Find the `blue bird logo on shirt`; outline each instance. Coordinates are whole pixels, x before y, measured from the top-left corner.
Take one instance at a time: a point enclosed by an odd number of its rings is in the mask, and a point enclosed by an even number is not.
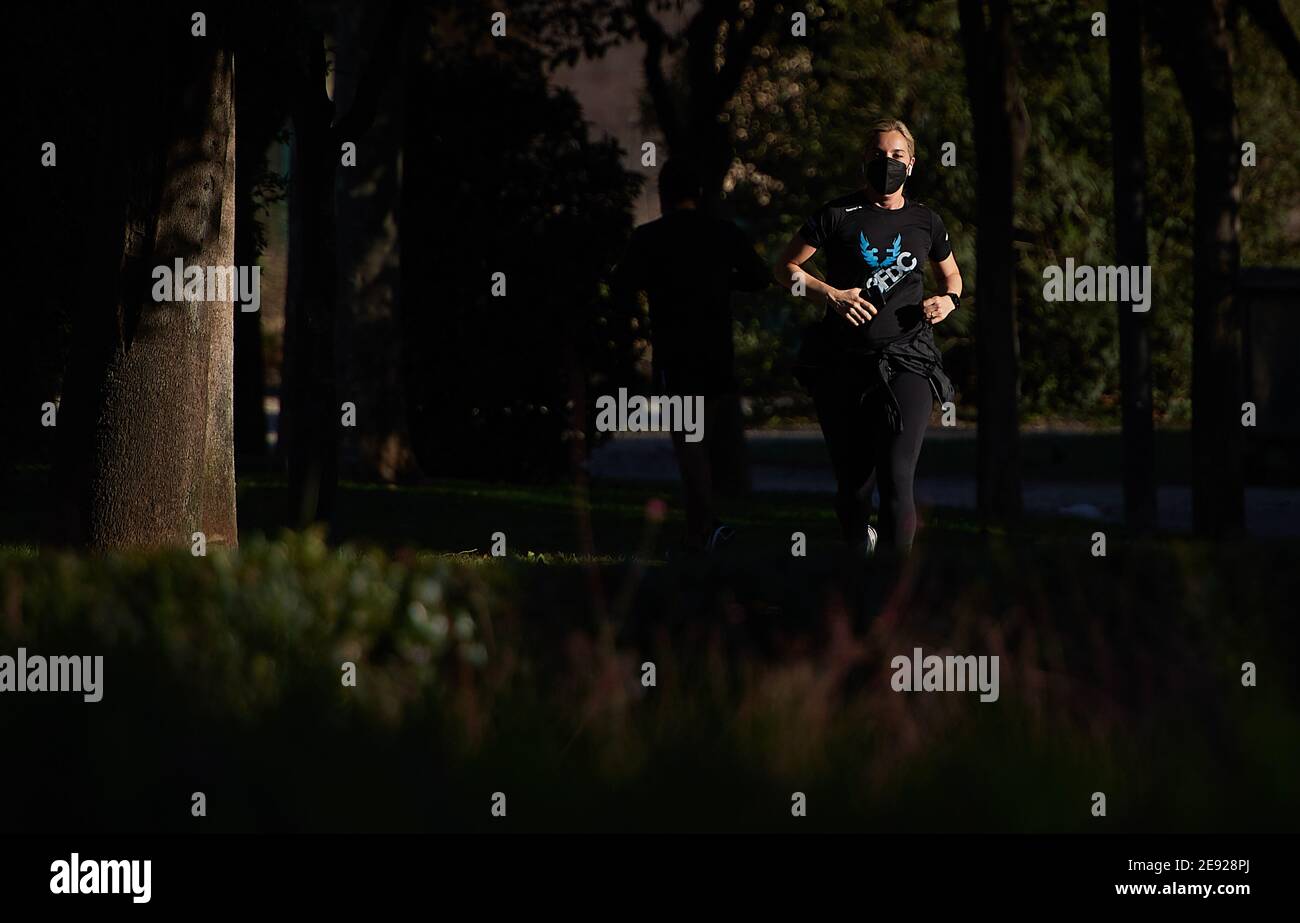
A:
[[[878,248],[871,246],[864,233],[860,232],[860,248],[864,261],[874,270],[886,268],[894,264],[900,255],[901,251],[901,234],[897,235],[882,262],[877,256]]]

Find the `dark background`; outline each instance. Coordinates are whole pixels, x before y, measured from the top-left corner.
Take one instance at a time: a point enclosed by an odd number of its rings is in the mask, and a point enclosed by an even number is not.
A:
[[[10,142],[11,295],[0,340],[0,650],[105,655],[105,702],[56,695],[0,697],[6,772],[15,803],[0,828],[126,831],[460,830],[489,826],[489,795],[504,790],[534,829],[786,829],[790,823],[845,830],[1179,831],[1293,829],[1300,753],[1292,626],[1297,514],[1294,349],[1300,221],[1300,161],[1293,144],[1300,101],[1300,7],[1264,0],[1084,4],[987,0],[694,4],[570,0],[506,4],[507,36],[491,35],[493,4],[277,3],[210,5],[202,38],[178,5],[17,4],[6,12],[15,132]],[[681,523],[665,442],[596,433],[595,396],[649,386],[645,305],[613,300],[606,281],[633,226],[656,216],[655,177],[666,156],[692,160],[706,179],[706,206],[740,224],[768,260],[818,204],[856,186],[864,126],[884,115],[906,120],[919,145],[911,193],[944,215],[966,283],[962,306],[937,332],[959,394],[957,428],[932,427],[918,481],[926,514],[916,556],[898,573],[863,572],[840,557],[812,409],[789,373],[802,327],[822,309],[778,289],[735,301],[741,403],[719,442],[737,547],[716,561],[664,561]],[[262,310],[153,304],[147,272],[175,254],[262,267]],[[888,661],[913,646],[1002,657],[1000,703],[890,692]],[[1151,265],[1152,307],[1044,301],[1042,270],[1070,257],[1079,265]],[[817,805],[806,820],[789,816],[792,791]],[[343,661],[358,665],[358,687],[338,686]],[[208,794],[209,817],[190,816],[192,792]],[[1089,813],[1095,791],[1108,793],[1108,817]],[[40,165],[43,142],[57,142],[57,167]],[[809,556],[790,556],[793,532],[806,534]],[[1244,662],[1257,664],[1259,686],[1241,686]],[[357,166],[339,163],[343,142],[357,143]],[[196,530],[211,539],[207,556],[190,553]],[[492,273],[506,273],[507,297],[492,296]],[[509,554],[488,555],[498,531]]]

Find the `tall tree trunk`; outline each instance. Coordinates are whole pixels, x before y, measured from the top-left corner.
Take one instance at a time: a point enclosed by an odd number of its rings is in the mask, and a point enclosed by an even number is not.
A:
[[[334,344],[337,285],[335,244],[334,169],[339,152],[333,147],[330,128],[332,106],[326,92],[324,33],[311,29],[304,38],[307,67],[294,90],[290,206],[289,277],[286,309],[284,417],[291,522],[297,527],[331,519],[337,484],[337,445],[341,413],[335,377]]]
[[[1197,0],[1192,4],[1168,5],[1165,13],[1176,17],[1176,30],[1166,48],[1192,122],[1194,157],[1192,452],[1193,527],[1197,534],[1217,537],[1244,528],[1244,477],[1242,403],[1245,391],[1242,356],[1242,327],[1235,295],[1240,258],[1240,145],[1233,82],[1228,0]]]
[[[236,453],[242,465],[246,460],[255,464],[264,462],[268,453],[267,438],[267,421],[263,402],[265,393],[265,364],[262,352],[261,311],[247,312],[236,310],[234,315],[235,343],[234,366],[235,392],[234,434]],[[236,210],[237,240],[235,249],[238,265],[252,267],[258,264],[258,253],[243,231],[244,213],[253,209],[253,202],[244,202],[242,193]]]
[[[353,137],[340,140],[357,142],[357,166],[339,169],[337,192],[339,280],[338,313],[338,377],[341,400],[352,400],[357,406],[357,427],[343,430],[341,462],[347,475],[392,483],[417,473],[408,427],[403,375],[403,354],[399,310],[399,212],[400,189],[401,87],[394,84],[379,99],[376,116],[363,142]],[[341,9],[337,34],[334,97],[336,110],[352,110],[369,49],[376,43],[373,32],[383,24],[358,8]]]
[[[1145,154],[1142,71],[1142,8],[1140,0],[1111,0],[1108,42],[1110,61],[1110,100],[1113,148],[1116,263],[1122,266],[1146,266],[1148,259],[1145,190],[1146,158]],[[1151,370],[1147,314],[1133,311],[1131,301],[1118,304],[1120,356],[1125,511],[1127,524],[1141,533],[1153,528],[1157,514],[1154,451]]]
[[[186,267],[230,266],[234,261],[234,113],[232,56],[210,39],[194,39],[194,44],[151,76],[155,90],[124,88],[122,109],[105,117],[116,146],[103,157],[103,205],[91,214],[109,219],[104,231],[104,248],[120,254],[115,285],[88,263],[88,293],[102,301],[105,288],[114,292],[111,310],[89,303],[81,318],[66,391],[61,470],[75,508],[76,539],[97,549],[190,544],[193,531],[204,531],[209,543],[236,544],[232,419],[233,302],[153,301],[153,268],[183,260]],[[145,23],[146,36],[160,25]]]
[[[235,252],[238,265],[251,268],[258,264],[259,252],[256,185],[266,170],[266,154],[281,120],[275,116],[276,107],[266,105],[265,87],[249,81],[249,68],[241,65],[241,78],[236,81],[236,112],[240,142],[236,154]],[[260,466],[267,461],[267,420],[263,403],[265,391],[265,364],[262,349],[262,312],[260,308],[257,312],[234,311],[234,436],[237,462]]]
[[[373,122],[388,79],[394,69],[405,17],[406,4],[393,1],[379,8],[375,41],[346,115],[338,119],[339,108],[328,93],[324,33],[320,28],[306,28],[301,37],[304,68],[297,74],[292,101],[293,135],[290,206],[290,258],[285,350],[286,412],[282,424],[286,435],[291,516],[296,525],[331,520],[337,491],[339,444],[343,413],[339,391],[336,339],[341,330],[337,314],[339,281],[336,171],[341,163],[343,141],[361,143]]]
[[[977,242],[976,333],[978,396],[977,498],[980,514],[988,520],[1018,517],[1022,509],[1020,449],[1018,425],[1019,356],[1016,320],[1015,262],[1013,251],[1014,196],[1027,142],[1027,128],[1016,73],[1009,7],[1006,0],[988,0],[990,17],[987,25],[981,0],[959,0],[959,11],[968,85],[973,115],[978,177],[977,208],[979,219]]]
[[[234,313],[237,309],[232,295],[231,302],[209,302],[202,316],[206,327],[207,361],[207,426],[205,444],[203,531],[209,543],[237,545],[234,421]],[[214,85],[214,105],[220,130],[224,130],[225,159],[220,197],[219,223],[210,263],[204,260],[205,265],[234,266],[236,154],[234,81],[234,61],[229,55],[223,55],[218,65],[223,68],[219,84]],[[218,155],[221,135],[214,135],[211,154]]]

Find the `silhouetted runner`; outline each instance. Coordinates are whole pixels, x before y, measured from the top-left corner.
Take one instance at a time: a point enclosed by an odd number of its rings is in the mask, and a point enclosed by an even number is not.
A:
[[[638,289],[647,292],[653,352],[653,394],[704,398],[704,439],[688,443],[682,432],[674,431],[671,436],[686,495],[687,547],[712,550],[730,538],[734,531],[716,519],[709,442],[722,402],[736,391],[730,291],[759,291],[772,283],[769,267],[757,254],[747,236],[732,223],[701,212],[702,188],[697,176],[685,162],[670,160],[663,165],[658,178],[662,217],[634,229],[625,256],[613,272],[612,285],[616,298],[632,298]]]

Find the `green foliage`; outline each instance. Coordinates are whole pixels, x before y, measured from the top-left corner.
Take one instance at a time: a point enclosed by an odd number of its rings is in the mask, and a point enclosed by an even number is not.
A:
[[[481,577],[444,559],[425,556],[399,564],[378,550],[327,547],[320,532],[286,533],[277,541],[258,536],[235,552],[217,547],[198,559],[186,551],[89,557],[46,553],[36,556],[5,552],[3,563],[6,586],[18,592],[21,605],[7,627],[31,648],[109,653],[108,683],[176,684],[201,700],[203,713],[253,718],[297,695],[322,695],[376,717],[394,716],[457,663],[480,664],[485,657],[479,626],[489,595]],[[340,664],[354,662],[363,679],[354,690],[340,691]]]

